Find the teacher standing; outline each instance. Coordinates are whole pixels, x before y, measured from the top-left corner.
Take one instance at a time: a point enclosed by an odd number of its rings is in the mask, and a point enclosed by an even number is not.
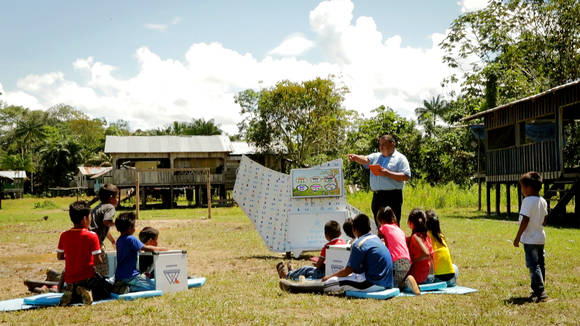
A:
[[[368,169],[370,165],[378,165],[381,167],[374,172],[370,172],[370,187],[373,192],[373,196],[371,208],[375,218],[378,211],[381,207],[391,206],[396,216],[398,224],[400,225],[401,213],[401,209],[403,201],[403,194],[402,192],[405,182],[409,180],[411,176],[411,170],[407,158],[402,154],[396,150],[396,142],[392,135],[382,135],[379,140],[379,152],[373,153],[367,156],[354,154],[348,154],[348,160],[359,163]]]

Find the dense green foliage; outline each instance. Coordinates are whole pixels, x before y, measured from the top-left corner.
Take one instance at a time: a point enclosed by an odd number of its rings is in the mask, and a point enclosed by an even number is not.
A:
[[[555,87],[580,78],[580,2],[576,0],[492,0],[487,7],[481,10],[466,13],[455,19],[446,38],[441,44],[445,52],[443,59],[451,67],[462,68],[463,76],[452,75],[447,78],[446,82],[461,81],[462,87],[461,94],[454,94],[461,99],[462,116],[493,106],[481,101],[484,96],[486,86],[491,81],[497,88],[497,104],[499,105]]]
[[[350,120],[354,113],[344,109],[342,103],[348,89],[337,86],[331,79],[316,79],[299,83],[287,81],[282,81],[270,88],[265,88],[258,91],[249,89],[241,92],[235,97],[235,101],[241,106],[241,113],[246,118],[239,124],[240,132],[244,138],[263,150],[273,153],[283,153],[285,157],[291,160],[293,166],[300,167],[316,164],[343,153],[346,136],[346,131],[350,124]]]
[[[2,133],[0,137],[0,169],[7,170],[22,170],[27,171],[32,182],[27,182],[27,192],[41,193],[51,187],[68,186],[73,182],[79,165],[98,166],[110,164],[110,158],[103,152],[104,148],[106,135],[122,136],[135,135],[214,135],[223,133],[213,120],[194,119],[190,122],[180,122],[176,121],[168,127],[161,129],[131,131],[128,122],[121,120],[109,123],[101,119],[92,119],[77,109],[66,105],[58,105],[45,110],[31,110],[23,107],[6,105],[0,102],[0,129]]]

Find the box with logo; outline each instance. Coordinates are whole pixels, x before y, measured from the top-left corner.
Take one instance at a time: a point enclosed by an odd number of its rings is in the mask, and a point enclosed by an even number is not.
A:
[[[153,270],[155,277],[156,290],[161,290],[164,292],[176,292],[188,289],[187,276],[187,252],[183,250],[169,250],[171,251],[155,252],[140,252],[137,264],[139,266],[140,261],[153,259]],[[114,276],[116,268],[116,252],[107,252],[107,256],[109,263],[109,272],[107,276],[110,277]]]
[[[342,244],[338,245],[328,245],[326,248],[325,274],[326,275],[331,275],[344,268],[348,261],[350,255],[351,249],[350,251],[351,245],[349,244]]]

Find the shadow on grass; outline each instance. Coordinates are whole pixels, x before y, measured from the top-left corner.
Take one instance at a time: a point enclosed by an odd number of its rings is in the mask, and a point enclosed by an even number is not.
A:
[[[246,259],[265,260],[278,260],[283,258],[278,255],[253,255],[249,256],[242,256],[239,258]]]
[[[520,214],[512,212],[511,214],[504,213],[496,214],[492,212],[489,216],[485,211],[478,211],[473,215],[469,216],[461,215],[461,213],[451,213],[446,216],[453,218],[478,219],[484,219],[504,221],[518,221],[519,215]],[[569,213],[562,216],[555,216],[548,220],[548,226],[560,228],[571,228],[576,229],[580,228],[580,217],[575,215],[574,213]]]
[[[309,259],[317,255],[310,254],[306,254],[302,253],[298,258],[294,258],[294,256],[288,256],[284,254],[276,255],[258,255],[246,256],[242,256],[239,258],[247,259],[266,260],[270,259],[274,259],[281,260],[279,259],[288,260],[301,260],[308,261]]]
[[[531,303],[529,297],[511,297],[511,298],[504,300],[504,304],[517,305],[522,305],[526,304]]]

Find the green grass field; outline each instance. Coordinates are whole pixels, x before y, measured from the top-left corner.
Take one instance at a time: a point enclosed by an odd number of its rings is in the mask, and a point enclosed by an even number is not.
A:
[[[286,294],[279,289],[275,265],[284,256],[269,251],[249,220],[239,208],[212,208],[212,219],[207,219],[207,209],[143,210],[136,229],[149,225],[160,228],[159,244],[171,248],[188,250],[188,274],[204,276],[208,279],[203,287],[160,297],[129,302],[112,302],[90,306],[39,309],[27,311],[0,313],[0,324],[130,324],[135,325],[224,324],[383,325],[466,325],[516,325],[577,324],[580,319],[580,229],[547,227],[546,262],[547,283],[546,289],[551,301],[538,304],[522,303],[521,298],[529,296],[529,278],[521,248],[514,248],[511,243],[517,229],[517,223],[513,221],[487,218],[477,210],[477,191],[454,188],[406,188],[404,213],[415,207],[436,208],[449,244],[454,262],[460,267],[459,285],[475,288],[480,292],[466,295],[425,295],[418,297],[395,298],[387,301],[350,299],[333,296]],[[60,232],[70,227],[66,208],[73,198],[4,200],[0,212],[0,300],[30,295],[22,282],[26,278],[42,278],[47,267],[62,269],[63,263],[56,260],[55,250]],[[349,194],[349,203],[370,213],[370,193]],[[293,261],[294,265],[309,264],[308,255]]]

